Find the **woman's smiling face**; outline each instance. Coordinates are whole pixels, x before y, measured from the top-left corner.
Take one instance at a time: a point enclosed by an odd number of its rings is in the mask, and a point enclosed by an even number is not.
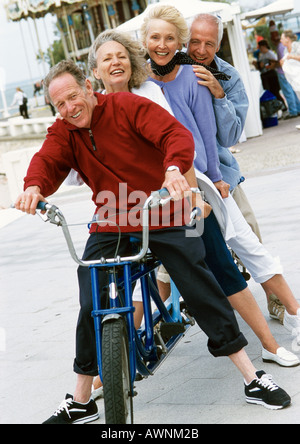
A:
[[[173,58],[177,50],[181,50],[181,44],[179,43],[178,32],[176,26],[164,20],[158,19],[154,19],[149,22],[147,34],[145,44],[146,48],[151,59],[157,64],[161,66],[167,65]]]
[[[106,92],[129,91],[128,86],[132,73],[131,64],[129,54],[125,47],[121,44],[115,41],[109,41],[100,46],[97,52],[97,67],[93,71],[96,78],[102,81],[105,86]]]

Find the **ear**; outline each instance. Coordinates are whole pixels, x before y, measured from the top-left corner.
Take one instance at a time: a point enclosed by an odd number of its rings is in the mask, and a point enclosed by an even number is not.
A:
[[[87,94],[93,95],[94,93],[93,87],[91,81],[88,79],[87,78],[85,82],[86,84],[86,91],[89,93]]]
[[[96,68],[93,69],[93,74],[96,79],[99,80],[100,80],[100,77],[98,73]]]

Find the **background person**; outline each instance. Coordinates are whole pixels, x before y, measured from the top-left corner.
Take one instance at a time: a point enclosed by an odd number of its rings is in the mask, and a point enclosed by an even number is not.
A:
[[[289,114],[284,117],[284,121],[289,119],[298,117],[300,113],[300,101],[291,85],[288,81],[282,68],[281,63],[284,57],[286,49],[282,43],[279,36],[277,39],[273,41],[274,45],[276,46],[278,58],[278,66],[276,69],[280,86],[286,100],[288,107]]]
[[[278,32],[273,31],[271,34],[271,38],[272,42],[276,48],[277,55],[278,59],[276,70],[281,89],[284,96],[286,100],[288,107],[289,114],[284,117],[284,120],[295,118],[300,114],[300,101],[297,96],[291,85],[286,78],[285,74],[282,68],[281,62],[284,57],[286,52],[286,48],[281,41],[281,37]],[[270,30],[274,25],[271,26],[275,22],[270,20]]]
[[[288,81],[292,86],[299,99],[300,99],[300,42],[297,41],[297,36],[293,32],[288,30],[289,31],[284,31],[281,37],[281,41],[287,49],[287,51],[284,57],[281,62],[284,71]]]
[[[16,92],[14,96],[13,101],[10,106],[15,106],[13,105],[18,104],[19,108],[20,115],[25,119],[29,119],[27,103],[28,103],[28,99],[26,94],[24,92],[20,87],[16,87]]]
[[[278,57],[271,49],[267,40],[263,40],[258,43],[260,51],[258,62],[259,69],[261,74],[261,78],[264,89],[270,91],[282,104],[282,110],[286,110],[286,106],[284,101],[280,93],[280,86],[276,70],[276,66],[278,61]]]

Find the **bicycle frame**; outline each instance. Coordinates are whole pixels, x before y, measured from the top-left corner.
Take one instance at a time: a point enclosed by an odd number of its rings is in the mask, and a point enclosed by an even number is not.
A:
[[[149,243],[149,210],[170,200],[169,193],[165,189],[152,193],[143,206],[143,222],[142,245],[140,252],[133,256],[87,261],[79,259],[76,252],[67,223],[61,211],[55,206],[40,202],[38,209],[46,211],[46,220],[62,228],[72,259],[81,266],[90,268],[93,300],[93,310],[92,315],[94,319],[99,376],[102,380],[102,324],[124,316],[126,320],[128,333],[131,386],[132,393],[137,370],[144,377],[150,376],[191,325],[186,323],[180,333],[175,335],[166,344],[162,341],[161,345],[162,353],[159,357],[154,335],[154,327],[162,320],[168,323],[182,323],[182,318],[179,301],[180,296],[174,284],[172,284],[172,302],[167,306],[163,303],[158,292],[154,270],[159,266],[160,262],[152,258],[147,258]],[[144,328],[136,332],[134,325],[134,319],[133,314],[135,310],[132,300],[132,286],[140,278],[141,283],[144,311]],[[109,276],[109,282],[110,308],[101,308],[101,290],[99,282],[99,270],[107,271]],[[120,268],[123,272],[123,276],[116,281],[115,276]],[[158,310],[152,315],[151,299],[153,300]],[[120,292],[124,293],[123,307],[120,303]],[[193,212],[191,217],[195,218],[197,212]],[[172,315],[169,313],[172,308]]]

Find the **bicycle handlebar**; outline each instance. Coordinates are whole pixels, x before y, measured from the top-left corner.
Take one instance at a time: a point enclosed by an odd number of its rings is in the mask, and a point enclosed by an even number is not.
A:
[[[162,199],[166,199],[170,197],[170,194],[168,190],[166,189],[168,188],[164,188],[158,191],[159,194]]]
[[[40,201],[37,206],[37,210],[44,211],[46,211],[50,209],[51,205],[46,202],[44,202]]]
[[[143,209],[142,226],[143,224],[142,246],[141,250],[136,256],[119,257],[108,259],[102,258],[98,260],[85,261],[78,258],[74,245],[65,217],[59,208],[46,202],[39,202],[36,210],[45,211],[47,218],[45,222],[49,221],[51,223],[62,227],[63,233],[70,253],[73,260],[80,266],[88,267],[95,265],[125,262],[138,262],[144,258],[147,253],[149,246],[149,210],[162,204],[163,205],[171,199],[168,189],[164,188],[152,193],[145,202]],[[202,214],[200,208],[194,208],[191,217],[194,218]],[[192,188],[191,191],[195,193],[200,191],[197,189]]]

